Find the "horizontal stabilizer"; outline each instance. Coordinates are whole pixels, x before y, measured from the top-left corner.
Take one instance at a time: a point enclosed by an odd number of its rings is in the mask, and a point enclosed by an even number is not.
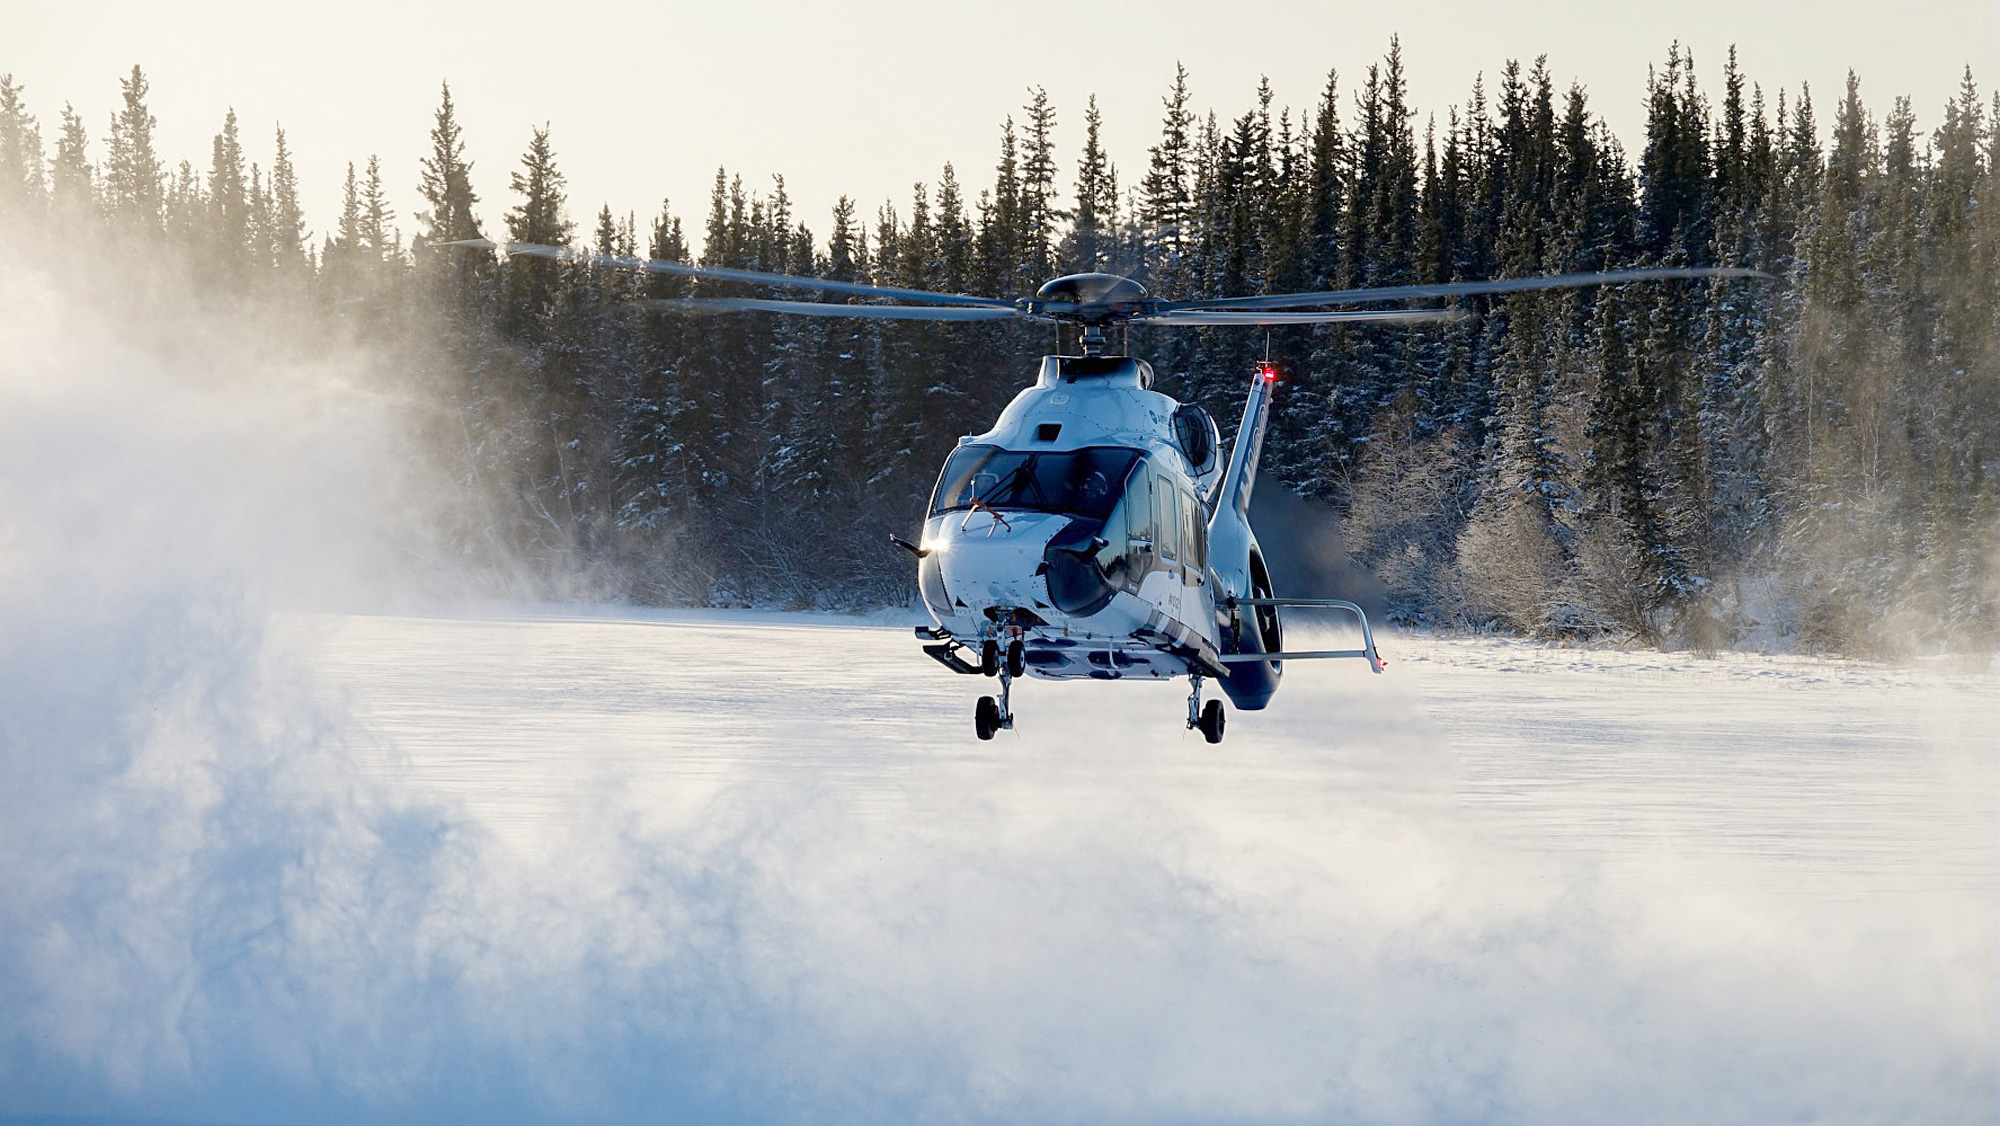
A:
[[[1220,659],[1226,663],[1327,658],[1366,658],[1373,672],[1381,673],[1387,663],[1379,656],[1365,612],[1356,604],[1345,600],[1291,598],[1251,598],[1229,598],[1225,604],[1230,607],[1257,606],[1314,608],[1342,610],[1353,614],[1359,624],[1365,647],[1359,650],[1224,654]]]
[[[1272,661],[1326,658],[1370,658],[1370,651],[1363,649],[1356,650],[1223,654],[1219,659],[1224,663],[1248,663],[1262,661]]]

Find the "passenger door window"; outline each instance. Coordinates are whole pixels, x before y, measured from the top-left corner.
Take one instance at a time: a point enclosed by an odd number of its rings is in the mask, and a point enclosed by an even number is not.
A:
[[[1178,545],[1181,523],[1177,505],[1177,493],[1168,479],[1162,478],[1156,482],[1155,495],[1158,502],[1156,524],[1158,532],[1157,544],[1161,560],[1168,566],[1176,565],[1180,556]]]
[[[1182,515],[1182,555],[1188,570],[1188,582],[1198,584],[1205,580],[1205,530],[1201,525],[1201,507],[1191,494],[1181,493],[1179,503]]]

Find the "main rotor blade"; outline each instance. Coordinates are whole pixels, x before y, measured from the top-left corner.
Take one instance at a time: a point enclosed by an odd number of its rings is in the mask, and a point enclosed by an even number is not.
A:
[[[888,305],[857,305],[749,298],[687,298],[656,300],[641,302],[647,307],[690,313],[767,312],[812,316],[875,319],[947,321],[972,321],[1005,320],[1027,315],[1014,308]]]
[[[1473,315],[1467,311],[1446,309],[1396,310],[1342,310],[1299,312],[1282,312],[1220,311],[1203,309],[1171,308],[1163,313],[1133,317],[1134,323],[1144,325],[1201,326],[1250,326],[1331,323],[1447,323],[1466,319]]]
[[[1165,304],[1168,310],[1194,309],[1211,310],[1284,309],[1310,305],[1345,304],[1369,301],[1464,296],[1582,287],[1640,281],[1703,278],[1752,278],[1776,281],[1776,277],[1757,270],[1737,267],[1658,267],[1470,282],[1411,285],[1172,302]]]
[[[700,279],[808,289],[867,296],[886,297],[945,305],[1014,310],[1013,303],[999,299],[865,284],[722,267],[698,266],[666,260],[586,253],[565,247],[516,242],[495,242],[481,238],[436,243],[440,246],[460,246],[499,251],[509,256],[518,254],[606,267],[635,269]]]

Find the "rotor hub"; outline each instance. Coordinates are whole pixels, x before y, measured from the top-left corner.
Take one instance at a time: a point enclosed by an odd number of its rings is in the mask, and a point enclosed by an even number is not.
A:
[[[1111,323],[1125,321],[1149,311],[1156,302],[1149,299],[1144,286],[1128,277],[1101,273],[1082,273],[1058,277],[1043,284],[1032,299],[1024,303],[1030,312],[1056,320],[1100,328]]]

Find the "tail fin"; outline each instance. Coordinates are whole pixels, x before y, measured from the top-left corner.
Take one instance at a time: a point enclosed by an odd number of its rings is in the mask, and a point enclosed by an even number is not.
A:
[[[1249,505],[1267,428],[1275,372],[1267,366],[1261,366],[1253,378],[1241,421],[1232,446],[1228,463],[1220,484],[1214,511],[1219,516],[1230,511],[1247,522]]]
[[[1208,562],[1216,580],[1213,590],[1218,615],[1215,634],[1224,653],[1235,654],[1282,649],[1275,607],[1258,607],[1256,611],[1236,609],[1238,600],[1270,597],[1270,582],[1247,514],[1267,428],[1274,376],[1267,367],[1260,367],[1253,380],[1229,458],[1218,485],[1208,526]],[[1275,690],[1282,670],[1279,661],[1231,662],[1219,683],[1239,709],[1252,710],[1263,707]]]

